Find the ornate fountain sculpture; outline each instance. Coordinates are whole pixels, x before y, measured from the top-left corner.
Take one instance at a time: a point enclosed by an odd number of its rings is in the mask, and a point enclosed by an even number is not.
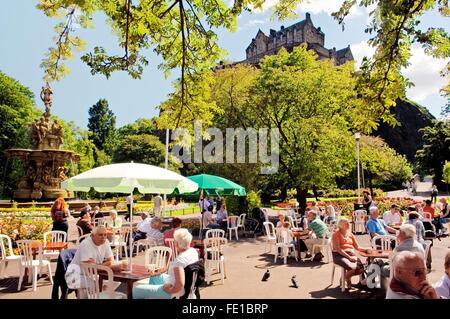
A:
[[[26,172],[18,184],[17,190],[13,193],[13,198],[22,200],[29,199],[54,199],[62,195],[66,198],[70,198],[74,197],[73,193],[60,188],[60,184],[63,180],[67,179],[65,166],[66,162],[78,162],[80,159],[79,155],[73,152],[62,149],[64,132],[63,127],[55,120],[51,123],[50,118],[50,114],[52,103],[52,91],[48,83],[42,89],[40,96],[45,105],[45,111],[41,118],[32,123],[29,128],[29,135],[31,144],[34,149],[10,149],[5,151],[7,158],[18,158],[22,160]]]

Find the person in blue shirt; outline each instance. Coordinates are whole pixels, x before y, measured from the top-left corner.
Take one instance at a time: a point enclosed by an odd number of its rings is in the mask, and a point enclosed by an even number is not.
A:
[[[379,210],[377,207],[373,206],[370,209],[370,218],[366,226],[371,238],[375,237],[377,235],[386,235],[388,231],[390,233],[396,234],[396,230],[393,228],[387,225],[383,219],[379,219]]]

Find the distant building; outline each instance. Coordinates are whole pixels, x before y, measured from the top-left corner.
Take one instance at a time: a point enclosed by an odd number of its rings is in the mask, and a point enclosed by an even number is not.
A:
[[[322,32],[320,27],[316,28],[313,24],[309,13],[306,13],[306,19],[286,28],[283,25],[279,31],[270,29],[269,37],[260,30],[257,33],[246,50],[246,59],[236,63],[258,64],[260,60],[267,55],[275,55],[281,48],[285,48],[288,52],[292,51],[294,47],[301,45],[303,43],[307,43],[307,48],[315,51],[318,55],[319,59],[333,59],[336,65],[341,65],[348,61],[354,60],[350,46],[339,50],[334,49],[328,49],[324,47],[325,34]]]

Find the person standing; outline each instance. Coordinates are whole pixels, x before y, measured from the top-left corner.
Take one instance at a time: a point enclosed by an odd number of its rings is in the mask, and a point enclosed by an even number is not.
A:
[[[435,205],[437,201],[438,189],[436,185],[432,185],[431,194],[431,200]]]
[[[156,217],[160,217],[162,202],[162,198],[159,193],[154,198],[154,214]]]
[[[126,202],[128,214],[128,216],[132,216],[131,208],[134,202],[134,199],[132,194],[131,194],[126,197]]]
[[[370,191],[365,190],[364,192],[363,190],[363,203],[364,209],[368,212],[373,203],[372,198],[369,192]]]

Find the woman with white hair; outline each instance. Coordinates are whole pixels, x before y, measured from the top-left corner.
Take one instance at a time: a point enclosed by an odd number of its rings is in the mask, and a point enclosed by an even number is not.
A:
[[[109,219],[106,222],[106,227],[113,230],[120,229],[122,226],[122,220],[120,216],[119,218],[117,211],[115,210],[111,210],[109,215],[110,215]]]
[[[170,263],[169,267],[168,274],[160,274],[149,279],[149,284],[136,286],[133,290],[133,299],[169,299],[176,297],[183,296],[185,292],[184,290],[185,280],[184,268],[189,265],[195,263],[199,260],[197,250],[190,247],[192,236],[186,228],[179,228],[174,233],[174,240],[175,246],[178,251],[178,256]],[[164,270],[159,270],[154,272],[157,273]]]
[[[349,221],[346,219],[339,219],[337,223],[337,229],[332,236],[332,247],[333,263],[342,267],[345,269],[345,275],[346,285],[349,290],[351,287],[351,277],[362,274],[364,271],[363,265],[355,253],[355,250],[360,251],[368,251],[368,249],[360,247],[350,229]]]

